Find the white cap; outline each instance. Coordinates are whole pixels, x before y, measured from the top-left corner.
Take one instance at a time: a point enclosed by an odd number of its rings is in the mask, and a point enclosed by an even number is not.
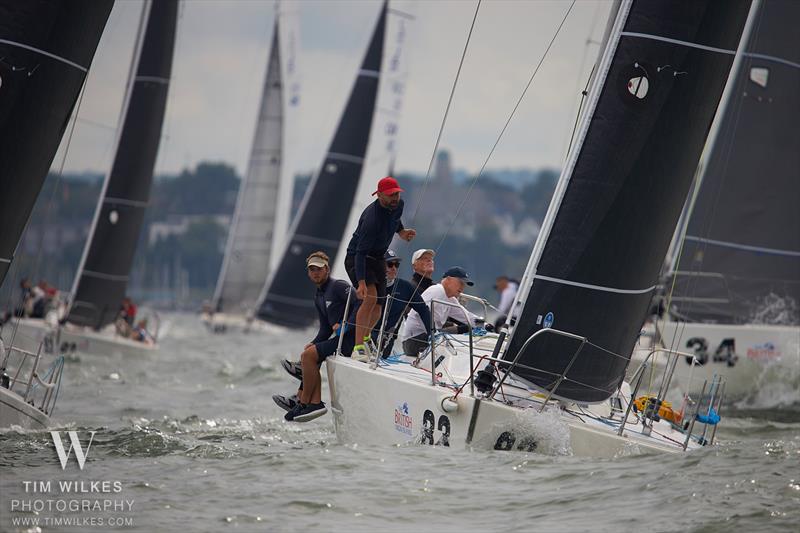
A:
[[[425,254],[427,253],[431,254],[432,257],[435,256],[435,251],[431,249],[418,249],[413,253],[411,262],[414,263],[419,259]]]

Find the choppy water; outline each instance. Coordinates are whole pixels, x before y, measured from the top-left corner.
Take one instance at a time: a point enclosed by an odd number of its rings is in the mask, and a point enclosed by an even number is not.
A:
[[[718,435],[721,445],[684,456],[635,455],[605,461],[558,455],[409,446],[395,447],[341,445],[337,442],[329,415],[306,425],[286,423],[269,396],[290,390],[297,384],[280,369],[279,360],[298,350],[307,336],[295,333],[277,338],[262,335],[210,336],[192,315],[172,315],[170,332],[157,355],[137,360],[82,356],[68,362],[55,419],[63,431],[97,431],[84,471],[78,469],[74,455],[63,472],[49,433],[0,432],[0,529],[27,530],[12,520],[38,518],[43,531],[102,531],[112,529],[148,531],[332,531],[483,531],[490,530],[609,531],[623,529],[662,531],[796,531],[800,520],[800,403],[782,398],[780,409],[754,403],[755,409],[731,411]],[[132,500],[131,510],[22,512],[11,507],[26,500]],[[67,494],[56,485],[59,480],[118,481],[120,491],[103,494]],[[45,526],[46,517],[104,518],[104,525]],[[52,481],[49,493],[25,492],[25,481]],[[121,520],[122,527],[108,526],[108,519]]]

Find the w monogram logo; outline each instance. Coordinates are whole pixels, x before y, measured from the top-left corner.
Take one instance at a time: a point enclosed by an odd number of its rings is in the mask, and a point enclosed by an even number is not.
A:
[[[90,438],[84,453],[76,431],[67,431],[70,441],[70,447],[66,452],[61,439],[60,432],[51,430],[51,434],[63,471],[67,464],[69,457],[73,450],[80,470],[82,470],[89,452],[95,433],[94,431],[90,432]]]

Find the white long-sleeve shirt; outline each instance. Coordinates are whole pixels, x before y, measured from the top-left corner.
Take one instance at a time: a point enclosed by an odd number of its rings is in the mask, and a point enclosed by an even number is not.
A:
[[[504,290],[502,291],[500,301],[498,308],[501,314],[508,315],[512,305],[515,297],[518,290],[518,284],[514,282],[509,282]]]
[[[431,286],[422,293],[422,298],[429,307],[432,300],[442,301],[446,301],[459,307],[454,307],[439,303],[434,304],[433,314],[434,322],[436,329],[440,329],[449,318],[459,321],[463,323],[468,321],[470,325],[474,326],[479,317],[468,311],[461,305],[456,297],[447,297],[444,287],[440,283]],[[427,332],[417,311],[411,310],[406,320],[403,325],[400,336],[402,338],[408,338]]]

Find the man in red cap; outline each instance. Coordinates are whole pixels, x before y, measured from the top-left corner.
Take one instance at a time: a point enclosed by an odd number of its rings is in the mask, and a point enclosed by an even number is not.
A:
[[[353,284],[357,288],[356,295],[362,302],[356,315],[355,346],[352,356],[355,360],[368,361],[370,354],[364,342],[370,340],[370,333],[381,315],[381,307],[386,295],[386,273],[384,256],[395,233],[408,242],[416,236],[416,230],[404,228],[401,219],[404,204],[400,197],[401,189],[396,179],[387,176],[378,181],[377,190],[372,194],[377,196],[377,200],[366,207],[360,217],[358,225],[348,245],[345,261],[345,268]]]

